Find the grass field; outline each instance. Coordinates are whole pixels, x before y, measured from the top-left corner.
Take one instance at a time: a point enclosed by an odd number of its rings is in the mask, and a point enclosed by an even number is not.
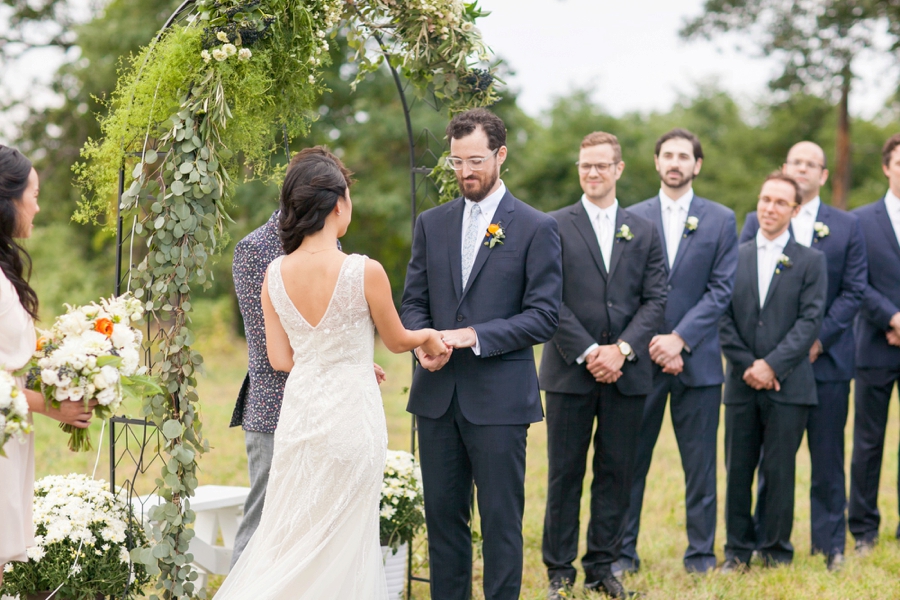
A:
[[[646,599],[781,599],[808,598],[840,600],[854,598],[900,599],[900,544],[892,536],[897,526],[898,405],[892,404],[879,504],[883,515],[881,544],[866,558],[853,557],[851,537],[846,569],[834,575],[827,572],[822,557],[809,557],[809,456],[804,442],[798,456],[795,521],[793,540],[797,553],[793,566],[772,569],[754,568],[748,575],[687,575],[680,560],[686,545],[684,526],[683,474],[668,415],[664,425],[649,475],[639,547],[643,563],[641,573],[626,579],[626,587],[643,592]],[[199,349],[206,356],[206,369],[200,381],[204,430],[213,450],[201,459],[201,484],[248,485],[242,431],[228,428],[233,403],[246,369],[246,353],[244,341],[228,333],[233,330],[224,314],[227,306],[211,307],[212,314],[202,323]],[[540,552],[547,470],[545,425],[538,422],[529,431],[524,529],[525,545],[525,568],[522,598],[528,600],[546,599],[546,579]],[[375,359],[387,369],[389,379],[382,387],[391,449],[410,449],[410,419],[405,409],[410,370],[408,355],[394,356],[378,346]],[[91,473],[97,453],[73,454],[66,449],[63,435],[42,417],[37,424],[37,476],[72,472]],[[725,476],[720,427],[719,464],[719,519],[716,551],[722,561],[724,538],[724,492]],[[97,474],[98,478],[108,478],[108,444],[104,439]],[[429,598],[426,584],[415,584],[412,597],[421,600]],[[478,578],[481,566],[477,563],[473,599],[483,599]],[[851,451],[852,411],[847,430],[847,465]],[[587,496],[582,502],[582,534],[587,520]],[[92,428],[96,446],[101,426],[95,423]],[[418,558],[425,558],[422,542],[415,547]],[[581,594],[579,580],[575,598],[597,598]],[[221,579],[211,578],[212,590],[221,583]],[[131,407],[133,417],[140,412]]]

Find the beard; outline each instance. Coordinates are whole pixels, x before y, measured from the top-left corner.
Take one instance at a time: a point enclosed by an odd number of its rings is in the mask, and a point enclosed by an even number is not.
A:
[[[468,199],[474,202],[479,202],[487,197],[499,178],[499,170],[489,171],[484,171],[476,172],[467,179],[463,179],[461,175],[457,173],[457,181],[463,196]],[[468,182],[469,187],[465,186]]]
[[[676,170],[672,170],[660,177],[662,181],[671,187],[677,189],[682,187],[691,183],[694,177],[691,173],[686,175]],[[666,180],[668,176],[678,174],[678,179],[671,182]]]

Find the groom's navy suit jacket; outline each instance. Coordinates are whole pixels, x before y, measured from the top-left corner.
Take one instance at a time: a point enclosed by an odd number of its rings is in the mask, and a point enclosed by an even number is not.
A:
[[[718,324],[731,299],[738,259],[736,218],[732,210],[696,195],[691,202],[688,217],[697,217],[698,227],[692,232],[686,232],[680,243],[671,271],[666,260],[667,288],[665,322],[657,333],[666,334],[676,330],[690,350],[682,353],[684,368],[678,377],[686,386],[695,387],[718,385],[724,382],[718,330]],[[661,240],[665,240],[660,199],[656,196],[627,209],[655,223]],[[667,252],[665,242],[662,251]]]
[[[515,425],[541,421],[543,416],[532,346],[549,341],[557,329],[562,291],[561,249],[556,221],[517,199],[508,190],[497,207],[492,223],[501,223],[505,236],[502,245],[480,246],[466,288],[462,290],[461,269],[462,225],[465,201],[461,198],[424,212],[417,219],[400,312],[403,325],[409,329],[434,328],[439,330],[472,327],[477,333],[481,352],[479,357],[470,349],[455,350],[447,364],[440,371],[430,372],[420,366],[415,369],[407,411],[420,416],[435,419],[447,412],[455,391],[461,412],[469,422],[478,425]]]
[[[815,219],[829,227],[829,235],[819,239],[814,232],[813,248],[826,255],[827,281],[826,312],[819,337],[823,347],[823,353],[813,364],[814,377],[819,381],[848,381],[853,378],[855,369],[855,347],[853,331],[853,322],[859,310],[867,282],[866,246],[859,220],[853,215],[822,203]],[[755,239],[759,226],[756,211],[748,213],[740,239],[741,243]]]
[[[614,385],[625,396],[647,395],[653,384],[653,363],[649,356],[649,341],[662,325],[666,299],[665,266],[661,240],[652,222],[620,208],[616,212],[615,231],[627,224],[633,235],[631,240],[618,239],[613,243],[609,272],[605,266],[595,232],[583,204],[579,202],[550,214],[557,219],[562,240],[565,278],[559,328],[551,343],[544,347],[540,375],[541,386],[545,391],[569,394],[589,394],[597,384],[584,364],[578,364],[577,359],[591,344],[609,345],[621,339],[629,343],[638,358],[634,363],[626,361],[622,368],[622,375]]]
[[[890,318],[900,310],[900,248],[882,197],[879,201],[854,210],[853,214],[858,217],[864,233],[869,267],[869,275],[858,319],[856,323],[857,367],[895,369],[900,363],[900,349],[887,343],[886,333],[890,328]]]

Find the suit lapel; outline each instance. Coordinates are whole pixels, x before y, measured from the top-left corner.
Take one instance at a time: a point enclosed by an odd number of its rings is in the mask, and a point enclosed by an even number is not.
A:
[[[616,221],[613,233],[614,239],[612,246],[612,253],[610,259],[609,280],[611,280],[621,256],[627,244],[632,242],[624,239],[617,239],[615,236],[620,230],[623,224],[628,224],[630,221],[629,213],[619,206],[616,213]]]
[[[882,231],[887,238],[889,244],[893,249],[896,254],[900,257],[900,245],[898,245],[897,237],[893,229],[893,227],[885,205],[885,201],[883,197],[876,207],[879,214],[877,219],[881,226]]]
[[[780,273],[773,273],[771,282],[768,289],[766,298],[762,308],[765,309],[773,296],[780,281],[785,275],[787,268],[783,268]],[[794,249],[799,245],[792,236],[781,253],[789,258],[794,254]]]
[[[509,191],[507,191],[498,206],[490,223],[501,223],[505,234],[509,235],[509,228],[514,216],[514,206],[513,197]],[[477,276],[484,265],[493,249],[484,244],[485,239],[482,239],[466,286],[462,293],[460,301],[471,288]],[[461,240],[461,235],[457,237]],[[461,274],[459,280],[461,284]],[[461,265],[461,257],[459,261]]]
[[[668,251],[665,234],[665,230],[662,213],[662,202],[659,195],[651,200],[649,210],[653,216],[660,239],[663,243],[663,250],[665,258],[665,268],[668,276],[672,273],[669,268]]]
[[[749,283],[750,291],[753,301],[754,310],[758,312],[761,311],[759,293],[759,281],[758,258],[758,248],[754,238],[753,244],[748,249],[750,254],[748,258],[750,266],[746,273],[751,279]]]
[[[696,230],[687,236],[683,233],[670,274],[674,273],[683,261],[682,258],[686,253],[693,239],[697,234]],[[688,217],[696,217],[698,222],[698,228],[703,226],[703,221],[702,217],[704,213],[704,209],[703,200],[695,195],[691,202]],[[665,236],[661,239],[665,240]]]
[[[455,204],[448,213],[447,226],[448,230],[446,233],[450,241],[447,245],[451,276],[457,299],[461,299],[462,295],[461,268],[461,260],[462,229],[463,215],[465,207],[465,202],[463,198],[455,200]]]
[[[572,206],[570,212],[574,226],[584,240],[597,267],[605,281],[607,277],[605,266],[597,239],[597,237],[585,208],[580,200],[576,205]]]

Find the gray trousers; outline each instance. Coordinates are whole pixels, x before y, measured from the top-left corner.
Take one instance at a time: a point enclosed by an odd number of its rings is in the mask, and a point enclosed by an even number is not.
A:
[[[231,564],[232,569],[241,554],[258,527],[263,509],[268,480],[273,457],[274,445],[274,434],[250,431],[245,431],[245,442],[248,459],[248,465],[250,484],[250,491],[245,504],[243,518],[236,535]]]

